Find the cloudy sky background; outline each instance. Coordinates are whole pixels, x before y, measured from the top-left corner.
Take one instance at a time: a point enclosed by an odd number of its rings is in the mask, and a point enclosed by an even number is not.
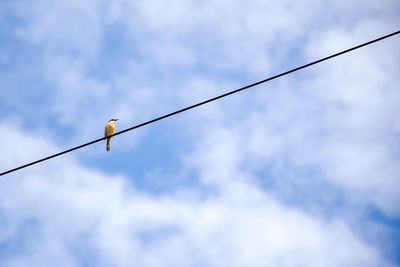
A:
[[[0,266],[400,266],[400,159],[400,40],[397,36],[185,113],[113,138],[110,152],[106,153],[102,142],[5,176],[0,177]],[[158,1],[154,0],[140,1],[20,1],[2,0],[0,4],[0,172],[101,137],[106,123],[110,118],[119,118],[116,129],[120,130],[287,70],[400,29],[400,5],[398,1],[325,1],[319,0],[285,1]]]

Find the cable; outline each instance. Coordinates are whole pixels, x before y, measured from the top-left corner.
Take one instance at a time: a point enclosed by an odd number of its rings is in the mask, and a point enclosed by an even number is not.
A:
[[[197,107],[219,99],[231,95],[258,85],[278,78],[297,71],[311,66],[349,52],[371,44],[382,40],[391,37],[400,33],[400,30],[392,33],[364,43],[342,51],[318,60],[301,66],[279,74],[251,84],[229,92],[209,99],[187,107],[140,124],[126,129],[116,133],[108,137],[111,137],[133,130],[155,122],[178,114]],[[52,155],[38,160],[9,170],[2,173],[0,173],[0,176],[31,166],[50,159],[73,151],[93,144],[106,139],[106,136],[98,139]]]

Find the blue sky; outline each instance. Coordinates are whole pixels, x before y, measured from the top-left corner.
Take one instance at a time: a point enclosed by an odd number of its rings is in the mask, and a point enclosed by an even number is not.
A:
[[[102,142],[0,178],[0,266],[385,266],[400,266],[400,145],[399,37],[394,37],[238,94],[113,138],[109,154]],[[400,27],[400,4],[396,1],[329,1],[314,0],[288,1],[155,1],[66,1],[0,1],[0,134],[0,172],[101,137],[106,123],[110,118],[118,118],[117,130],[123,129],[395,31]]]

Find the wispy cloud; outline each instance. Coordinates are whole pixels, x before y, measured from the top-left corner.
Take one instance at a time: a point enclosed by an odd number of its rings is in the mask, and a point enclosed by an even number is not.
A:
[[[15,175],[7,183],[3,183],[1,197],[2,223],[1,238],[3,263],[10,266],[24,266],[33,261],[38,264],[60,264],[67,266],[79,266],[83,261],[100,260],[99,265],[113,264],[123,266],[135,263],[144,266],[186,265],[204,264],[214,266],[226,265],[241,266],[261,266],[267,262],[272,266],[293,265],[297,264],[311,266],[343,266],[356,263],[368,266],[390,266],[376,249],[360,242],[341,219],[328,222],[323,221],[298,210],[282,205],[255,186],[232,179],[224,183],[217,194],[204,198],[190,190],[171,195],[155,196],[141,193],[133,188],[124,176],[107,176],[96,171],[89,170],[69,159],[32,168],[29,173]],[[45,141],[41,138],[36,138],[37,150]],[[16,248],[16,241],[18,235],[22,238]],[[20,140],[33,137],[23,136]]]

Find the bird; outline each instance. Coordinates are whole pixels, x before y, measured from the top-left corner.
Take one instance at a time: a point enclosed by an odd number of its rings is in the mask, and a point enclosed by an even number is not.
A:
[[[109,136],[113,134],[115,129],[115,122],[119,119],[110,119],[108,123],[106,124],[105,129],[105,137]],[[110,143],[111,137],[107,138],[106,146],[106,150],[107,152],[110,151]]]

